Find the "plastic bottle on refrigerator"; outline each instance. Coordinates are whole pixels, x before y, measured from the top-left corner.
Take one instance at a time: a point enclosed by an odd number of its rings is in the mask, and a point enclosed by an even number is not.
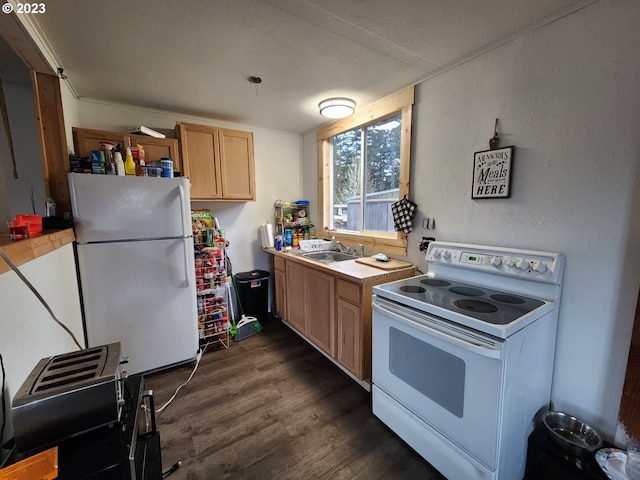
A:
[[[116,174],[120,176],[124,176],[125,174],[125,168],[120,149],[120,144],[118,144],[114,153],[114,161],[116,169]]]
[[[126,147],[126,152],[124,166],[126,175],[135,175],[136,173],[136,165],[133,159],[133,156],[130,147]]]
[[[106,142],[100,142],[103,152],[104,150],[105,162],[105,173],[111,175],[117,175],[117,171],[114,160],[114,145],[110,143]]]

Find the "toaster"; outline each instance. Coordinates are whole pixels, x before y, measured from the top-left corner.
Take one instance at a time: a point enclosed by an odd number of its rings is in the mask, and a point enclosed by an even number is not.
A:
[[[120,342],[100,346],[41,359],[17,392],[12,403],[12,412],[16,451],[20,453],[32,451],[50,446],[68,438],[108,425],[116,424],[120,422],[125,401],[123,397],[123,376]]]

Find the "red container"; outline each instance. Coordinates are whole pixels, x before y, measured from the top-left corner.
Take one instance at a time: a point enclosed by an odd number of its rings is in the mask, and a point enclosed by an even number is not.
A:
[[[32,237],[37,235],[41,233],[43,229],[42,222],[42,215],[38,215],[36,214],[32,215],[28,214],[17,214],[15,217],[17,224],[24,224],[29,222],[29,235]]]

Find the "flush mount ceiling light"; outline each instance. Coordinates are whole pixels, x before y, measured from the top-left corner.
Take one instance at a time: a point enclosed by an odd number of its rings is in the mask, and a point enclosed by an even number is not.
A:
[[[327,118],[336,119],[344,118],[354,113],[355,107],[355,103],[353,100],[346,98],[330,98],[320,102],[319,107],[321,115]]]

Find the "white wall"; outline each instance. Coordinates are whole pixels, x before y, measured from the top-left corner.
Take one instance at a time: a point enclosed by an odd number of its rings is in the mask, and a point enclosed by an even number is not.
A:
[[[640,158],[640,71],[637,27],[640,23],[640,3],[634,0],[602,1],[417,85],[412,138],[411,197],[419,206],[415,230],[409,236],[409,260],[425,269],[424,258],[416,247],[422,236],[433,235],[421,227],[423,217],[436,217],[437,239],[557,251],[567,255],[559,323],[555,372],[552,398],[556,408],[584,418],[610,439],[615,433],[640,277],[640,220],[636,210],[640,200],[639,176]],[[473,152],[487,149],[496,117],[502,146],[515,145],[511,199],[471,200]],[[317,151],[314,131],[304,135],[304,171],[307,178],[317,177]]]
[[[42,157],[36,120],[33,92],[31,88],[5,84],[4,89],[18,175],[18,179],[14,179],[11,153],[4,127],[0,127],[0,166],[2,171],[0,175],[0,231],[7,231],[6,221],[18,214],[25,213],[29,214],[33,213],[31,198],[31,190],[33,186],[35,213],[45,214],[45,192],[42,165]]]
[[[7,401],[6,407],[9,411],[14,396],[28,375],[41,358],[78,350],[72,339],[52,318],[30,289],[25,285],[12,270],[0,275],[0,349],[6,374],[5,382]],[[48,254],[33,260],[19,267],[24,276],[29,280],[48,304],[58,319],[72,331],[80,343],[84,346],[84,337],[75,268],[75,263],[72,244],[69,244]],[[7,415],[8,424],[2,443],[12,436],[13,429],[10,415]]]
[[[131,106],[81,99],[78,103],[78,123],[73,125],[66,124],[68,129],[72,126],[126,132],[128,127],[142,124],[172,136],[176,121],[181,121],[249,131],[254,133],[255,172],[256,182],[256,202],[194,202],[191,208],[208,208],[216,216],[230,243],[228,251],[235,273],[257,269],[270,270],[270,255],[262,252],[258,234],[258,226],[267,221],[274,222],[274,204],[277,199],[288,201],[301,199],[301,140],[300,135],[221,122],[210,119]]]

